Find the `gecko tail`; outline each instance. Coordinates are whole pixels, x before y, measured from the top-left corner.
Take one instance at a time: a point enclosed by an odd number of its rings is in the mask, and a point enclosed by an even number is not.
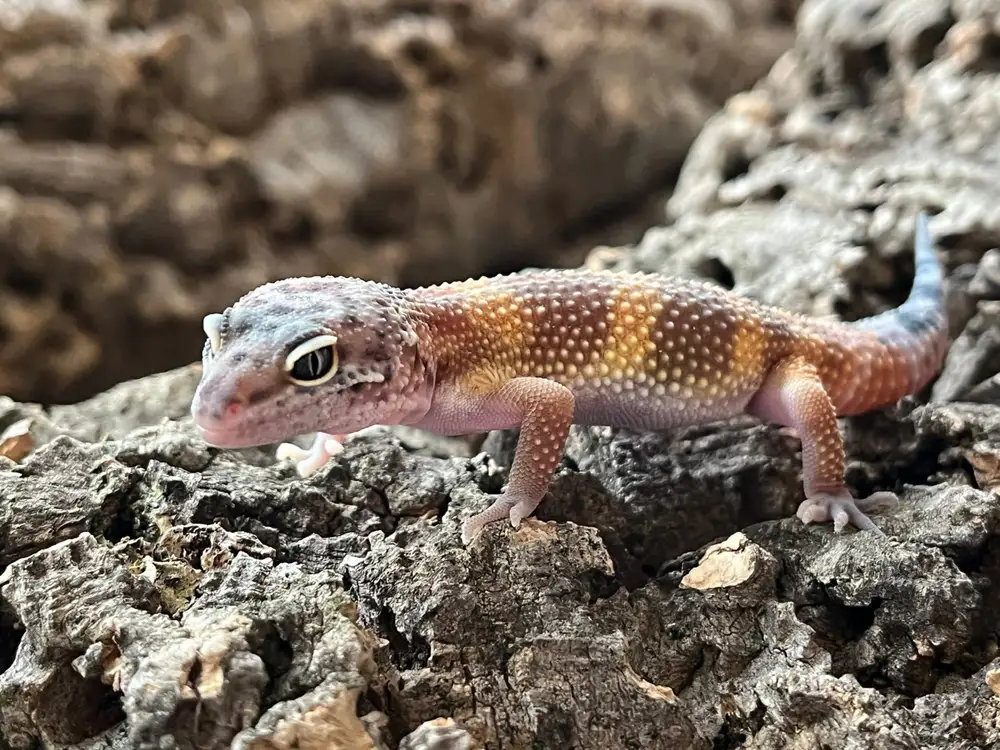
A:
[[[867,346],[861,343],[861,349],[873,347],[881,350],[870,365],[871,369],[869,376],[887,385],[874,390],[883,392],[879,401],[894,402],[906,395],[919,391],[939,372],[948,348],[948,323],[945,305],[944,274],[931,238],[927,213],[921,212],[917,216],[914,246],[915,262],[915,276],[908,298],[897,308],[854,322],[849,326],[869,339],[874,334],[875,341]],[[893,373],[876,372],[881,368],[893,368]]]
[[[857,322],[857,326],[875,332],[889,345],[903,339],[910,343],[915,339],[939,337],[947,332],[947,323],[944,305],[943,272],[930,236],[928,215],[923,211],[917,215],[915,238],[915,278],[908,298],[897,308]]]

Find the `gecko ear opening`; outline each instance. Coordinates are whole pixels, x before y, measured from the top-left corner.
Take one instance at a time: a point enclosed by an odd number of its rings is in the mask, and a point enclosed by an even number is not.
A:
[[[295,347],[289,354],[285,362],[285,371],[291,381],[303,386],[318,386],[328,381],[336,374],[338,366],[337,337],[329,334],[314,337]]]

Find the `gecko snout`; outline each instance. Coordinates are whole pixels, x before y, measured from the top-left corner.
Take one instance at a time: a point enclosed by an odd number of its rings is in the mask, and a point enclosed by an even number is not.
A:
[[[210,393],[212,394],[199,393],[193,401],[191,411],[194,422],[205,440],[211,444],[223,447],[232,440],[249,406],[251,400],[243,389],[235,389],[232,393],[226,394]]]
[[[235,389],[229,393],[198,393],[192,404],[192,415],[197,423],[222,423],[239,417],[249,404],[250,400],[241,389]]]

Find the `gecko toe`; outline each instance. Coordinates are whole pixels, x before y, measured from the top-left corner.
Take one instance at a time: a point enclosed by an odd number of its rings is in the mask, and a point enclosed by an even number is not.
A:
[[[462,525],[461,530],[461,540],[463,545],[468,545],[479,532],[483,528],[483,524],[474,523],[475,518],[466,520]]]
[[[509,513],[509,518],[511,525],[515,528],[519,527],[522,520],[532,515],[539,504],[539,501],[528,498],[522,498],[512,507]]]
[[[462,526],[462,542],[467,545],[485,526],[509,516],[518,502],[504,494],[496,498],[492,504],[485,510],[467,519]]]
[[[288,460],[295,462],[301,461],[309,452],[292,443],[281,443],[277,448],[275,456],[276,460],[280,462]]]
[[[831,520],[829,504],[821,498],[817,497],[810,497],[805,500],[799,505],[796,515],[804,524],[819,523],[824,523]]]
[[[300,477],[306,478],[316,472],[332,458],[345,450],[337,436],[320,432],[315,437],[313,443],[309,449],[303,449],[291,443],[281,443],[276,452],[276,459],[280,461],[291,460],[295,465],[296,470]]]
[[[523,520],[532,514],[539,503],[533,499],[512,497],[505,493],[497,497],[494,501],[486,510],[471,517],[462,524],[462,540],[466,545],[485,526],[494,522],[507,518],[512,528],[518,528]]]
[[[855,506],[866,513],[876,511],[884,511],[892,508],[899,504],[899,499],[896,493],[888,491],[878,491],[864,498],[859,498],[855,500]]]

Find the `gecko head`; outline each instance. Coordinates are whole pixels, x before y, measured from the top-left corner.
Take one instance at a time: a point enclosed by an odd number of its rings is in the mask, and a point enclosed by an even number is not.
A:
[[[398,423],[417,408],[426,375],[417,349],[418,337],[399,290],[375,282],[339,277],[285,279],[255,289],[221,314],[206,315],[203,326],[207,337],[203,350],[203,374],[190,408],[195,422],[207,443],[222,448],[247,447],[286,440],[294,436],[318,431],[345,434],[373,425]]]

